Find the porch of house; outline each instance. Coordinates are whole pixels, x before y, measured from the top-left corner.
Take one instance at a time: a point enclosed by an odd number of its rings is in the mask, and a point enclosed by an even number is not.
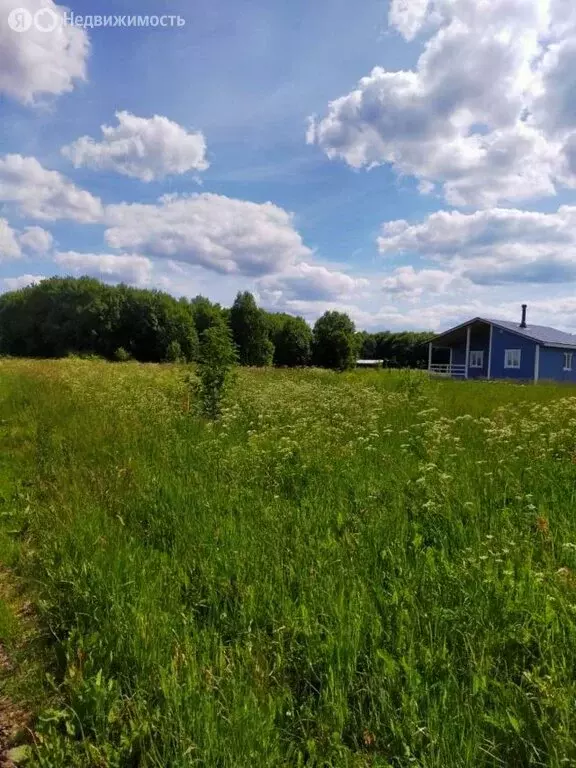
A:
[[[429,343],[428,366],[428,371],[432,374],[457,378],[489,378],[490,371],[491,324],[480,321],[476,321],[465,326],[459,327],[436,338]]]

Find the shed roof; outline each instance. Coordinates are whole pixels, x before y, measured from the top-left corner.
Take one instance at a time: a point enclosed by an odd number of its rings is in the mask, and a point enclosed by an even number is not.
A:
[[[531,339],[544,346],[576,348],[576,334],[568,333],[548,326],[534,325],[529,324],[526,328],[521,328],[519,324],[511,321],[479,317],[475,317],[436,336],[432,341],[442,338],[455,331],[464,328],[473,323],[481,322],[492,325],[514,333],[520,336]]]

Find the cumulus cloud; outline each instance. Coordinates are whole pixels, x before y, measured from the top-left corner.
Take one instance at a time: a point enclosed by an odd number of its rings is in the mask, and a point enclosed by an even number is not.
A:
[[[25,274],[17,277],[5,278],[2,281],[4,288],[9,291],[17,290],[26,286],[38,283],[47,278],[44,275],[40,275]]]
[[[17,233],[13,230],[5,219],[0,218],[0,261],[3,261],[18,258],[21,254],[21,249],[17,237]]]
[[[270,275],[260,279],[257,284],[257,290],[267,305],[276,305],[283,302],[295,300],[306,301],[323,301],[346,298],[357,293],[369,285],[368,280],[354,277],[337,270],[330,269],[325,266],[301,262],[288,267],[283,273]]]
[[[384,292],[395,297],[404,298],[414,300],[433,294],[442,294],[470,289],[471,285],[470,281],[453,272],[439,269],[424,269],[418,270],[411,266],[397,267],[393,272],[382,280],[381,287]]]
[[[20,234],[18,238],[20,244],[24,250],[41,255],[47,253],[52,248],[53,242],[53,237],[50,232],[38,226],[30,226],[25,228],[24,232]]]
[[[69,219],[85,223],[98,221],[102,215],[102,206],[100,200],[94,197],[88,192],[77,187],[59,172],[45,169],[36,158],[13,154],[0,157],[0,202],[12,203],[16,205],[21,213],[37,219],[51,221],[59,219]]]
[[[419,32],[427,16],[429,4],[429,0],[392,0],[389,12],[389,22],[391,26],[396,28],[408,41],[412,40]]]
[[[386,223],[378,240],[379,250],[384,255],[408,253],[448,265],[452,272],[477,284],[494,285],[510,282],[555,283],[576,279],[576,206],[561,206],[556,213],[545,213],[508,209],[489,209],[467,214],[457,211],[439,211],[429,216],[421,223],[413,224],[400,220]]]
[[[135,251],[153,257],[160,257],[198,265],[219,273],[259,276],[280,271],[287,266],[310,255],[310,249],[303,244],[301,237],[294,227],[292,214],[269,202],[260,204],[208,193],[185,197],[169,196],[162,197],[158,204],[123,204],[108,206],[106,213],[106,241],[110,247]]]
[[[0,261],[17,258],[21,256],[23,251],[27,253],[44,254],[49,251],[52,246],[53,241],[52,234],[40,227],[34,226],[27,227],[21,232],[12,228],[6,219],[0,218]]]
[[[32,103],[41,95],[58,95],[72,90],[76,81],[86,79],[86,63],[89,52],[89,42],[85,31],[80,28],[62,24],[62,17],[66,9],[49,0],[0,0],[0,16],[2,20],[0,27],[0,92],[26,104]],[[17,22],[15,9],[23,9],[30,26],[25,32],[12,29],[8,22],[9,18]],[[41,13],[37,18],[43,30],[33,23],[30,14]],[[46,31],[55,23],[53,31]]]
[[[124,282],[141,286],[149,284],[152,273],[152,262],[147,258],[137,255],[127,255],[82,253],[74,251],[56,253],[54,259],[55,263],[64,269],[69,270],[74,276],[85,275],[93,276],[111,282]]]
[[[522,200],[554,193],[558,182],[571,183],[567,170],[571,159],[564,156],[564,145],[576,121],[573,107],[576,82],[574,75],[576,27],[561,22],[568,9],[561,0],[433,0],[409,3],[404,0],[393,0],[388,20],[409,40],[424,26],[432,32],[414,69],[405,71],[389,71],[377,66],[351,92],[330,103],[325,117],[311,122],[307,140],[318,145],[331,158],[339,158],[355,169],[390,163],[398,173],[411,175],[423,182],[422,191],[430,191],[430,184],[437,183],[450,204],[490,207],[504,200]]]
[[[110,170],[148,182],[161,179],[171,174],[183,174],[190,171],[204,171],[209,165],[206,159],[206,143],[202,132],[187,132],[183,127],[163,116],[156,115],[150,118],[142,118],[125,111],[116,112],[117,126],[101,125],[103,140],[98,142],[86,135],[62,149],[63,154],[71,160],[75,167],[85,166],[98,170]]]

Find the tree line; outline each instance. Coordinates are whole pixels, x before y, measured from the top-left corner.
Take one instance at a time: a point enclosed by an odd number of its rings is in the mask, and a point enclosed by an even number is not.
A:
[[[52,358],[70,355],[96,355],[112,360],[136,360],[144,362],[197,361],[202,358],[202,340],[208,329],[216,329],[215,334],[221,338],[229,338],[238,363],[250,366],[301,366],[312,365],[343,370],[354,366],[357,358],[382,359],[388,367],[425,367],[428,354],[424,343],[431,335],[426,333],[357,332],[353,321],[345,313],[330,311],[323,314],[311,328],[303,318],[283,313],[272,313],[259,308],[251,292],[239,292],[231,308],[225,308],[202,296],[177,299],[164,292],[121,285],[113,286],[88,277],[74,278],[54,277],[0,296],[0,355]]]

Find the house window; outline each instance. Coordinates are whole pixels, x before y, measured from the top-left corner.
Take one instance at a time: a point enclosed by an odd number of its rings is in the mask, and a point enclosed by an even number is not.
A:
[[[504,368],[508,368],[519,369],[520,367],[521,353],[521,349],[507,349],[505,351]]]
[[[571,352],[565,352],[564,355],[564,359],[563,370],[566,371],[571,371],[572,369],[572,363],[573,353]]]
[[[484,354],[484,350],[479,350],[475,351],[470,351],[469,356],[469,368],[483,368]]]

